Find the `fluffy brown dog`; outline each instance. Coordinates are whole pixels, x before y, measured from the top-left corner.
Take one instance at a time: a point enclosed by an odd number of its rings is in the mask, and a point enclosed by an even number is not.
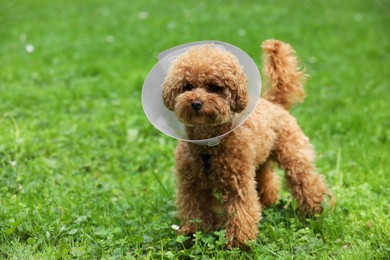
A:
[[[264,72],[271,87],[261,98],[252,114],[242,125],[222,139],[219,145],[211,147],[180,141],[175,152],[177,173],[178,191],[177,201],[182,234],[192,234],[198,230],[210,231],[220,228],[225,228],[229,248],[246,245],[247,240],[254,240],[258,231],[257,225],[261,216],[261,209],[276,202],[278,191],[278,179],[272,168],[275,161],[285,172],[287,186],[303,211],[307,214],[321,213],[322,209],[321,205],[327,194],[332,196],[325,184],[322,176],[316,172],[314,164],[314,152],[312,146],[288,110],[295,102],[302,101],[305,95],[302,85],[304,74],[298,70],[298,64],[293,50],[288,44],[273,40],[268,40],[262,44],[264,55]],[[185,125],[189,139],[206,139],[222,134],[232,127],[232,121],[235,114],[241,112],[247,105],[247,82],[245,74],[237,58],[230,53],[212,45],[194,46],[175,60],[162,87],[164,104],[177,115],[178,119]]]

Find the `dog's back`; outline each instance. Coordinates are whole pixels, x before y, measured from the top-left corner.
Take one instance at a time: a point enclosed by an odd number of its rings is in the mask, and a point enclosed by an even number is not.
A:
[[[264,93],[263,97],[273,103],[281,105],[283,108],[288,109],[292,107],[295,103],[302,102],[305,97],[305,92],[303,86],[306,76],[303,71],[299,69],[298,62],[293,48],[289,44],[274,40],[267,40],[262,44],[263,52],[263,72],[267,80],[269,87]]]

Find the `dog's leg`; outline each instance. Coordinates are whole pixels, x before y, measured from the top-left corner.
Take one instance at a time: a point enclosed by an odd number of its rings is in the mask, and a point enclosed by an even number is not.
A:
[[[176,161],[178,191],[177,195],[178,217],[179,217],[181,226],[180,233],[190,235],[199,230],[203,230],[208,231],[213,230],[218,220],[214,210],[217,207],[218,203],[217,199],[213,196],[210,182],[203,173],[202,162],[200,158],[195,156],[188,150],[188,146],[184,143],[180,143],[177,148],[175,155]]]
[[[181,226],[180,233],[186,235],[190,235],[194,234],[197,230],[210,231],[215,228],[217,221],[217,217],[213,210],[215,209],[216,199],[213,197],[211,189],[205,189],[199,188],[199,182],[195,183],[187,183],[179,182],[177,201],[178,209],[178,216],[181,222]]]
[[[226,172],[220,180],[224,180],[218,186],[222,189],[221,192],[224,199],[224,210],[226,214],[226,237],[228,241],[228,248],[237,247],[245,248],[247,240],[255,240],[258,230],[257,225],[260,219],[260,214],[261,208],[256,190],[255,173],[255,169],[249,169],[252,167],[245,167],[241,160],[241,168],[234,164],[235,167],[230,167],[229,162],[226,162],[224,168]]]
[[[275,203],[276,203],[278,195],[279,187],[279,179],[272,169],[273,167],[270,162],[265,162],[256,172],[257,189],[260,200],[262,206],[267,207]]]
[[[278,163],[285,171],[287,182],[287,186],[290,190],[292,194],[297,200],[300,207],[307,215],[311,215],[315,213],[320,213],[323,209],[321,205],[325,198],[325,194],[332,196],[325,183],[323,177],[316,172],[314,164],[314,151],[308,139],[300,129],[295,120],[286,119],[284,123],[284,128],[279,135],[278,145],[275,151]]]

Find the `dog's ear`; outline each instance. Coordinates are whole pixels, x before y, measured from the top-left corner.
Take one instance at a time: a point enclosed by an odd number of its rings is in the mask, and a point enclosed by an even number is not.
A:
[[[235,113],[239,113],[243,111],[247,105],[248,101],[247,92],[247,80],[244,72],[242,71],[238,71],[240,72],[235,75],[235,80],[233,84],[234,86],[235,87],[231,88],[232,98],[232,109]]]
[[[238,94],[235,99],[235,103],[232,108],[235,113],[239,113],[243,111],[247,105],[248,101],[247,94],[246,96],[246,91],[245,89],[245,94]]]
[[[164,104],[169,110],[173,111],[175,107],[175,100],[179,92],[178,88],[175,85],[168,77],[164,82],[162,86],[162,96],[164,103]]]

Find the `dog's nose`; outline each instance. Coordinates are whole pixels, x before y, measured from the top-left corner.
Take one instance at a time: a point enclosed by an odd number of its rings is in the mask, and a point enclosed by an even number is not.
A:
[[[202,107],[202,102],[198,101],[193,101],[191,104],[191,108],[195,111],[199,111]]]

